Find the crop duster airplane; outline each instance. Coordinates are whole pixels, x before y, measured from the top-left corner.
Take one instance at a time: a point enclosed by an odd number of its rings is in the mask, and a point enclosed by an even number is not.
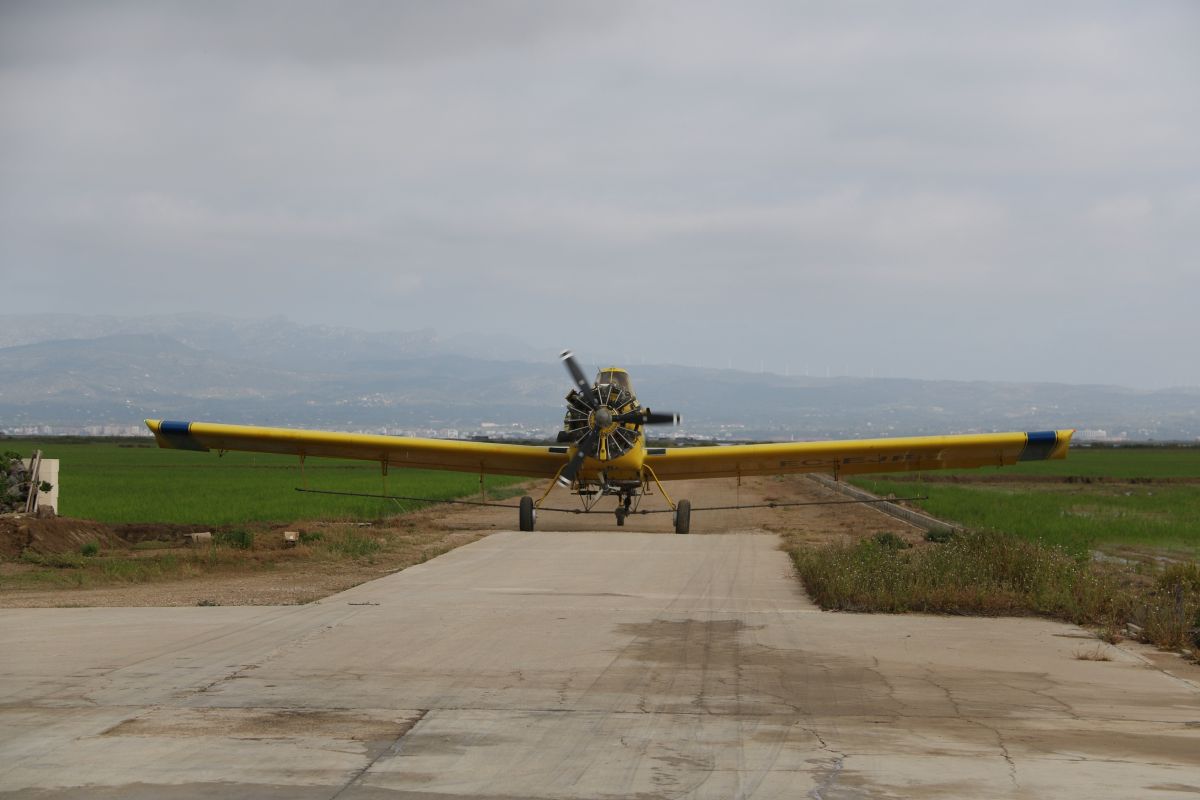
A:
[[[678,414],[652,411],[638,403],[626,370],[616,367],[603,368],[591,384],[569,350],[561,356],[575,386],[567,396],[564,426],[554,446],[431,439],[162,420],[146,420],[160,447],[204,451],[247,451],[299,455],[302,464],[306,456],[378,461],[385,476],[390,467],[462,471],[482,475],[495,474],[548,479],[549,485],[539,501],[524,495],[519,502],[519,529],[533,531],[538,510],[589,512],[604,496],[616,496],[616,524],[620,526],[631,513],[653,513],[637,509],[642,497],[657,485],[673,514],[676,533],[689,533],[691,504],[687,499],[672,500],[661,483],[674,480],[823,472],[838,477],[858,474],[1011,465],[1019,461],[1065,458],[1073,430],[666,448],[646,446],[645,425],[678,424]],[[542,505],[556,483],[581,497],[583,509],[549,509]]]

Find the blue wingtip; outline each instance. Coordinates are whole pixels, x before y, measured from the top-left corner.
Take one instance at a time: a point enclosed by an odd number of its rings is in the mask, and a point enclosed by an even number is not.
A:
[[[1027,432],[1027,442],[1018,459],[1020,461],[1046,460],[1055,449],[1058,443],[1058,435],[1056,431],[1043,431]]]
[[[169,443],[170,448],[207,452],[209,448],[203,445],[192,436],[190,430],[192,423],[188,421],[165,420],[160,423],[159,430],[159,437]]]

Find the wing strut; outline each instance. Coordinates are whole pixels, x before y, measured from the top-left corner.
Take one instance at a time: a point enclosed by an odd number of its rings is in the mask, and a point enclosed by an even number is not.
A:
[[[563,464],[555,475],[551,480],[542,496],[535,503],[535,508],[541,509],[541,505],[545,500],[556,485],[559,485],[561,475],[568,465],[569,462]]]
[[[652,468],[648,465],[643,465],[643,469],[648,472],[669,506],[671,511],[676,510],[676,505],[665,489]]]

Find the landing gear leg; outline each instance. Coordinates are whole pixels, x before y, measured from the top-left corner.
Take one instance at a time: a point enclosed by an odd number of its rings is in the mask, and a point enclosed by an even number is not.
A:
[[[618,526],[624,526],[625,520],[631,512],[632,495],[625,495],[623,501],[620,502],[615,510],[616,521]]]
[[[525,532],[530,532],[534,530],[536,518],[536,514],[532,498],[528,496],[523,496],[520,501],[519,510],[519,530]]]

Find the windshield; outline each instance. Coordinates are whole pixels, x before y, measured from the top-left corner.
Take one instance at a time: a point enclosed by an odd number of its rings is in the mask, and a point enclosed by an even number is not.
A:
[[[597,384],[602,386],[604,385],[613,384],[627,391],[629,390],[629,383],[628,374],[623,370],[617,370],[612,369],[600,371],[597,378]]]

